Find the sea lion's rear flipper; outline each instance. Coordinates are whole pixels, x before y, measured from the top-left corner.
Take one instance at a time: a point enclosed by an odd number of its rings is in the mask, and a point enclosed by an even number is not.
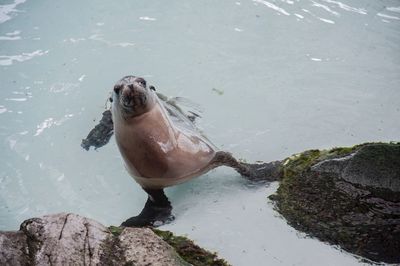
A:
[[[172,208],[171,204],[164,192],[163,189],[144,189],[148,194],[148,199],[143,209],[139,215],[130,218],[121,224],[121,226],[131,227],[135,227],[152,226],[157,227],[169,223],[174,220],[174,216],[171,214]]]
[[[107,144],[113,134],[113,124],[111,112],[110,110],[105,110],[107,111],[104,111],[101,119],[99,123],[91,130],[86,138],[82,140],[81,147],[85,149],[85,150],[89,150],[92,145],[95,149],[96,149],[101,147]]]
[[[220,166],[225,166],[233,168],[240,174],[247,179],[251,181],[258,182],[270,182],[278,180],[279,176],[281,162],[277,161],[266,163],[257,163],[253,164],[241,162],[235,159],[230,153],[222,151],[218,151],[215,156],[212,163],[217,167]]]
[[[268,182],[276,181],[279,179],[280,173],[280,168],[281,162],[279,161],[272,161],[274,162],[264,163],[257,163],[251,164],[249,163],[239,162],[240,165],[247,168],[249,173],[248,175],[243,175],[246,177],[251,181],[255,181]]]

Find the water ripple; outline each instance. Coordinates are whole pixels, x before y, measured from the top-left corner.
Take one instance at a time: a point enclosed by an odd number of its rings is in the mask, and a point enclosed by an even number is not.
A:
[[[321,0],[327,3],[335,4],[336,5],[340,8],[346,11],[353,12],[365,15],[367,14],[367,12],[366,10],[362,8],[358,8],[352,7],[346,4],[343,4],[342,2],[331,0]]]
[[[264,5],[276,11],[288,16],[291,14],[287,12],[287,11],[280,7],[276,6],[276,5],[266,1],[262,0],[253,0],[253,2],[259,3]]]
[[[35,134],[33,135],[36,136],[37,136],[41,134],[44,130],[53,126],[54,125],[59,126],[63,124],[66,121],[70,119],[75,115],[72,114],[66,114],[65,116],[58,120],[55,120],[55,119],[51,117],[46,119],[41,123],[38,126],[37,124],[37,129]]]
[[[4,106],[0,105],[0,114],[5,113],[7,110],[8,109]]]
[[[62,82],[56,82],[50,86],[49,91],[53,93],[64,93],[64,95],[67,95],[72,91],[80,87],[78,83]],[[83,80],[84,76],[79,77],[79,81]]]
[[[22,38],[19,36],[0,36],[0,40],[12,40],[10,41],[15,40],[19,40]]]
[[[27,98],[25,97],[21,97],[23,98],[7,98],[4,100],[9,101],[13,101],[20,102],[27,101]]]
[[[388,11],[397,12],[395,13],[400,13],[400,6],[398,7],[388,7],[386,8]]]
[[[381,13],[378,13],[377,16],[382,17],[388,19],[396,20],[400,20],[400,18],[398,17],[385,14]]]
[[[23,53],[19,55],[13,55],[9,56],[5,55],[0,55],[0,65],[5,66],[12,65],[14,61],[21,62],[27,61],[30,60],[35,57],[44,55],[48,53],[49,52],[48,50],[44,51],[40,50],[37,50],[31,53]]]
[[[157,19],[155,18],[144,16],[143,16],[138,18],[141,20],[151,21],[155,21]]]
[[[6,33],[6,36],[0,36],[0,40],[19,40],[22,38],[18,35],[22,32],[18,31],[14,31],[12,32]]]
[[[4,5],[0,5],[0,24],[1,24],[11,19],[11,13],[15,12],[19,12],[16,8],[18,5],[23,3],[27,0],[15,0],[15,2],[11,4]]]
[[[96,33],[92,35],[88,38],[91,40],[102,42],[108,45],[109,46],[117,46],[125,48],[126,47],[132,46],[136,45],[134,43],[126,42],[112,42],[107,40],[103,38],[103,34],[100,34]]]
[[[323,22],[331,24],[335,24],[335,22],[331,20],[323,18],[320,17],[314,14],[308,10],[306,9],[302,9],[303,12],[307,13]]]
[[[338,12],[334,11],[327,6],[316,2],[314,1],[310,1],[314,4],[311,5],[317,7],[321,8],[335,16],[340,16],[340,14]]]

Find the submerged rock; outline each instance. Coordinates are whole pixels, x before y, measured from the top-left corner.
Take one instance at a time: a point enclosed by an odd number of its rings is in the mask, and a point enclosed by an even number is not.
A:
[[[228,265],[224,260],[218,259],[216,255],[208,252],[200,248],[185,238],[187,249],[182,251],[172,246],[158,236],[150,228],[134,228],[112,227],[108,228],[93,220],[74,214],[61,213],[27,220],[22,223],[19,232],[0,232],[0,265],[161,265]],[[172,237],[171,233],[157,230],[157,234],[166,234]],[[202,255],[197,251],[202,250]],[[185,259],[190,257],[190,262]]]
[[[328,151],[310,150],[286,159],[281,166],[281,183],[276,194],[269,196],[276,204],[276,208],[287,220],[289,224],[298,229],[329,243],[341,246],[345,250],[372,260],[393,263],[400,263],[400,143],[373,143],[355,146],[351,148],[336,148]]]

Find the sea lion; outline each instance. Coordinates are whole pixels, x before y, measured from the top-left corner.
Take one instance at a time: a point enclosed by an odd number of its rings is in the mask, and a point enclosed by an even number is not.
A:
[[[134,226],[157,225],[169,222],[175,218],[171,215],[172,206],[162,189],[179,184],[205,173],[212,169],[223,165],[233,168],[243,176],[253,179],[260,179],[260,174],[255,170],[265,169],[261,177],[265,179],[265,170],[270,164],[247,164],[237,161],[230,153],[218,150],[194,125],[189,119],[171,105],[164,104],[157,95],[153,86],[148,86],[144,78],[133,76],[125,76],[115,84],[112,95],[112,117],[116,142],[125,163],[127,171],[148,194],[148,199],[143,209],[139,215],[129,218],[121,226]]]

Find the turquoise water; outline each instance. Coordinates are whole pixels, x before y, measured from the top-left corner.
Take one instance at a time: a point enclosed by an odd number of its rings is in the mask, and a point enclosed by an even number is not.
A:
[[[99,150],[86,152],[79,144],[100,117],[111,88],[120,77],[130,74],[142,76],[164,94],[189,98],[200,104],[204,112],[199,125],[218,146],[248,160],[276,160],[307,149],[351,145],[367,141],[383,141],[400,140],[400,1],[353,0],[209,1],[66,1],[0,0],[0,230],[16,230],[24,219],[54,212],[70,211],[93,218],[105,224],[117,224],[140,211],[147,197],[126,172],[114,141]],[[162,228],[188,235],[202,245],[219,253],[234,265],[293,265],[319,265],[322,259],[326,265],[360,265],[358,259],[336,248],[308,238],[289,227],[268,202],[266,196],[276,190],[277,184],[261,188],[248,188],[234,171],[222,168],[182,185],[166,190],[174,206],[175,222]]]

